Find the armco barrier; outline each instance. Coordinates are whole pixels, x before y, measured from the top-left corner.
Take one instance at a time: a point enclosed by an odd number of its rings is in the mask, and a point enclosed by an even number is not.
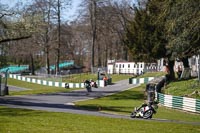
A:
[[[193,112],[198,113],[200,113],[200,100],[191,98],[183,97],[168,95],[163,94],[159,93],[156,95],[158,96],[157,99],[158,99],[160,104],[164,106],[172,108],[177,109]]]
[[[189,98],[185,97],[176,96],[161,94],[162,93],[157,93],[157,99],[158,99],[160,104],[166,107],[188,111],[196,113],[200,113],[200,100],[198,99]],[[129,84],[138,84],[147,83],[152,80],[156,78],[154,77],[148,77],[146,78],[130,78],[129,80]]]
[[[30,78],[18,75],[13,74],[9,74],[9,78],[11,78],[27,82],[34,83],[42,85],[57,87],[65,87],[66,89],[66,83],[68,87],[69,88],[82,88],[86,87],[84,85],[84,83],[72,83],[60,82],[50,81],[38,79]],[[98,82],[97,80],[97,84],[100,84],[97,86],[101,87],[105,87],[104,82],[103,80],[99,80]]]
[[[147,83],[155,78],[156,77],[147,77],[143,78],[130,78],[129,80],[129,84],[138,84]]]
[[[34,83],[42,85],[44,85],[56,87],[64,87],[66,86],[65,84],[67,83],[61,82],[49,81],[45,80],[30,78],[18,75],[13,74],[9,74],[9,78],[11,78],[27,82]],[[71,88],[84,88],[84,83],[68,83],[70,89]]]

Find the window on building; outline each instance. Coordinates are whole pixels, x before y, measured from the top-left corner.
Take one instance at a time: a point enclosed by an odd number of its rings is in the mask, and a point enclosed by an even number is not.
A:
[[[122,67],[124,68],[124,63]]]
[[[128,68],[130,68],[130,64],[128,64]]]
[[[119,68],[121,68],[121,64],[120,63]]]
[[[141,64],[141,68],[143,68],[143,64]]]
[[[116,68],[118,68],[118,64],[116,64]]]
[[[136,64],[134,64],[134,68],[136,68]]]

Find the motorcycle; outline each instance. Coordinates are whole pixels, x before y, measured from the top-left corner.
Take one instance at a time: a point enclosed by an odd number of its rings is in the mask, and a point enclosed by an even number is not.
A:
[[[131,117],[132,118],[136,118],[151,119],[154,113],[155,115],[158,108],[158,104],[157,106],[158,102],[153,102],[151,103],[145,104],[145,103],[140,106],[139,108],[136,107],[131,114],[130,118]]]
[[[97,83],[95,81],[91,80],[90,81],[91,87],[98,88]]]
[[[85,80],[84,84],[86,89],[88,92],[92,92],[91,83],[89,80]]]

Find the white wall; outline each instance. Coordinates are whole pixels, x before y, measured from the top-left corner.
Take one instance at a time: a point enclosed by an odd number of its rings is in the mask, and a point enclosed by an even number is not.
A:
[[[107,67],[108,67],[107,72],[109,74],[113,74],[114,66],[114,64],[108,64]]]
[[[142,74],[140,73],[144,72],[145,68],[145,63],[141,62],[136,63],[134,62],[116,62],[114,66],[114,72],[120,74],[118,73],[123,73],[138,74]]]

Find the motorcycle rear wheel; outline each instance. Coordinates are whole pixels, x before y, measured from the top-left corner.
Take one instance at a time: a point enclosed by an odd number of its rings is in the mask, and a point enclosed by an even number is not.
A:
[[[153,110],[149,109],[151,110],[148,110],[143,113],[143,118],[146,119],[152,118],[153,112]]]

